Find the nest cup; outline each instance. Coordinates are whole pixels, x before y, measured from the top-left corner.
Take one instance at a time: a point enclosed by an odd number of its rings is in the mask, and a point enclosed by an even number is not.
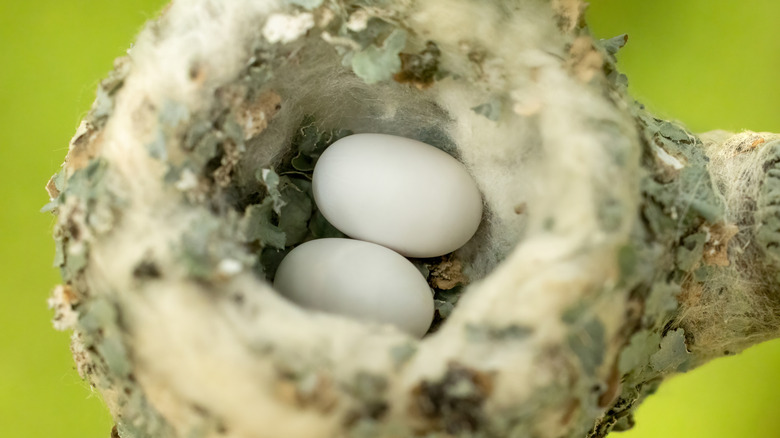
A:
[[[74,345],[81,374],[99,387],[125,430],[184,434],[194,423],[215,430],[226,423],[237,436],[327,436],[352,424],[343,418],[404,418],[404,401],[417,381],[444,373],[452,361],[498,370],[507,383],[494,391],[507,408],[532,391],[522,385],[536,368],[524,350],[469,343],[464,334],[514,336],[552,345],[559,333],[544,316],[578,301],[586,286],[615,278],[615,250],[626,241],[634,219],[638,141],[620,95],[604,95],[602,73],[584,74],[568,63],[574,27],[562,29],[560,18],[543,2],[524,2],[522,8],[507,8],[503,2],[433,1],[368,5],[363,2],[202,1],[174,2],[157,21],[150,23],[108,80],[102,82],[95,105],[74,138],[64,169],[50,184],[58,219],[59,264],[68,287],[59,297],[62,328],[75,328]],[[345,132],[390,134],[420,140],[443,150],[464,163],[482,192],[486,212],[476,236],[454,254],[470,284],[453,314],[437,333],[419,342],[392,328],[303,310],[279,297],[267,282],[274,256],[290,247],[285,229],[297,229],[302,240],[316,236],[311,222],[317,213],[283,226],[286,192],[306,193],[307,160],[316,158],[316,150]],[[284,399],[277,385],[310,383],[309,376],[325,376],[334,384],[321,391],[344,403],[328,404],[316,389],[316,402]],[[356,412],[350,406],[373,403],[353,387],[367,373],[378,378],[386,410]],[[607,313],[607,331],[619,326],[617,312]],[[301,157],[304,143],[314,152]]]

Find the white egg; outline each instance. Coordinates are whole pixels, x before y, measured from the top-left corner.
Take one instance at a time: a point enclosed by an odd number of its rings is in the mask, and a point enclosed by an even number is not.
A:
[[[389,249],[372,243],[349,239],[327,238],[310,241],[295,248],[283,259],[276,272],[274,287],[284,296],[303,307],[374,322],[391,324],[417,337],[422,337],[427,331],[432,321],[434,309],[432,293],[425,279],[413,264],[403,257]]]
[[[461,163],[441,150],[416,140],[383,134],[356,134],[339,140],[328,147],[320,157],[315,167],[313,177],[313,193],[316,204],[326,219],[338,229],[352,238],[378,243],[409,257],[435,257],[454,251],[466,243],[478,229],[482,215],[482,198],[475,182]]]

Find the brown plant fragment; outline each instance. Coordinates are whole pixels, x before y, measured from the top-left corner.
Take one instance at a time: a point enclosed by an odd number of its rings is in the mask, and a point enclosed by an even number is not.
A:
[[[492,374],[472,369],[454,362],[449,364],[447,371],[438,382],[424,381],[412,390],[412,402],[410,409],[412,416],[423,419],[426,426],[422,431],[443,429],[453,435],[478,430],[485,419],[481,406],[493,391],[493,378]]]
[[[100,132],[89,122],[83,120],[74,136],[71,140],[65,162],[70,176],[74,172],[85,167],[99,152],[101,143],[99,140]]]
[[[333,411],[338,403],[338,397],[331,380],[326,376],[322,374],[308,376],[301,379],[297,379],[293,376],[283,376],[276,384],[274,388],[274,394],[283,403],[301,408],[312,408],[323,414],[327,414]]]
[[[761,145],[765,143],[767,140],[758,134],[754,134],[747,137],[738,142],[733,148],[735,155],[743,153],[751,152]]]
[[[751,143],[751,147],[754,148],[764,143],[765,143],[766,140],[763,138],[757,138]]]
[[[621,375],[618,364],[618,360],[615,360],[608,376],[606,389],[599,395],[598,402],[598,406],[601,408],[605,408],[613,403],[620,393],[621,385]]]
[[[189,79],[194,83],[201,86],[205,83],[207,76],[206,71],[206,67],[203,63],[195,62],[190,66],[189,72],[188,70]]]
[[[68,284],[64,284],[56,287],[48,301],[49,308],[54,310],[54,316],[52,321],[56,330],[64,330],[71,329],[78,322],[78,315],[74,310],[80,302],[82,298],[78,291]]]
[[[430,266],[429,284],[436,289],[445,290],[450,290],[460,284],[466,283],[468,279],[462,271],[463,267],[461,261],[454,258],[451,257],[443,259],[438,265]]]
[[[326,414],[330,413],[336,406],[338,402],[338,396],[330,379],[325,374],[319,374],[313,377],[315,380],[310,388],[302,388],[300,384],[296,393],[298,402],[303,406],[307,407],[311,406],[321,413]]]
[[[575,398],[571,398],[567,404],[563,415],[561,419],[561,425],[565,426],[570,424],[574,418],[576,413],[579,411],[581,403],[579,399]]]
[[[295,383],[289,380],[281,380],[275,383],[274,390],[274,396],[281,402],[288,405],[294,406],[298,404],[297,394]]]
[[[47,193],[52,200],[57,198],[61,192],[57,189],[55,179],[59,176],[55,174],[47,183],[45,187]]]
[[[604,57],[594,46],[591,37],[587,36],[580,36],[573,42],[569,52],[569,58],[567,62],[567,67],[577,79],[584,83],[588,83],[599,73],[603,71]]]
[[[579,0],[553,0],[552,3],[553,8],[558,17],[558,27],[565,32],[572,32],[575,28],[584,26],[584,14],[587,7],[587,4]]]
[[[231,181],[232,172],[239,162],[242,154],[242,148],[237,145],[231,140],[228,140],[223,143],[224,153],[222,157],[220,167],[214,171],[213,175],[215,183],[220,187],[227,187]]]
[[[399,56],[402,63],[401,71],[395,74],[394,78],[397,82],[410,84],[421,90],[430,87],[434,82],[438,69],[439,59],[441,52],[437,45],[431,41],[427,41],[425,49],[418,54],[401,53]]]
[[[736,225],[723,223],[722,222],[712,226],[704,227],[708,234],[708,237],[703,250],[703,259],[706,265],[721,266],[728,266],[730,263],[728,257],[728,249],[729,243],[734,236],[738,233],[739,229]]]
[[[256,98],[250,101],[243,102],[238,108],[236,115],[237,120],[244,132],[245,140],[247,140],[257,136],[267,127],[269,122],[273,117],[281,108],[281,96],[274,91],[270,90],[261,94]]]
[[[678,298],[681,308],[693,308],[701,304],[704,291],[704,289],[700,282],[689,280],[683,283],[680,294],[679,294]]]

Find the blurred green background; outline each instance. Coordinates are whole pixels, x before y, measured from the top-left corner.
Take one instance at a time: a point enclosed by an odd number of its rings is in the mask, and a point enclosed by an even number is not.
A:
[[[43,187],[66,155],[68,141],[91,104],[98,81],[111,69],[113,59],[123,54],[144,22],[162,7],[164,0],[31,0],[27,2],[0,0],[0,177],[3,186],[0,201],[0,437],[109,438],[112,422],[99,397],[76,375],[68,347],[68,334],[53,331],[45,301],[51,289],[59,282],[58,273],[50,267],[53,254],[51,237],[52,216],[37,211],[47,200]],[[592,0],[588,15],[594,34],[601,38],[629,32],[629,45],[621,51],[619,67],[628,74],[633,95],[664,117],[680,120],[696,131],[715,129],[780,131],[780,36],[777,32],[780,2],[767,0]],[[754,347],[739,356],[721,359],[692,372],[672,379],[638,411],[636,428],[613,438],[775,438],[780,437],[780,340]]]

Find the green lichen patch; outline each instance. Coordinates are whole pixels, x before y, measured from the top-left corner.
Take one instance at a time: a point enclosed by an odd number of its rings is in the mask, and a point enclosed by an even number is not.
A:
[[[679,126],[666,121],[655,119],[642,113],[638,117],[638,122],[645,139],[644,160],[646,167],[652,170],[652,174],[642,179],[641,188],[644,199],[642,213],[650,231],[662,242],[668,243],[693,233],[703,224],[716,224],[723,221],[725,208],[722,198],[715,189],[708,167],[709,158],[705,155],[699,139]],[[659,158],[659,153],[663,155],[664,159]]]
[[[246,210],[244,216],[242,223],[243,237],[246,243],[258,243],[262,248],[266,246],[280,250],[284,249],[287,238],[285,234],[274,221],[273,211],[274,203],[272,199],[268,196],[262,203],[249,206]]]
[[[186,268],[190,276],[199,280],[209,281],[232,275],[244,267],[253,266],[256,261],[256,257],[248,254],[242,249],[242,244],[246,238],[247,233],[252,233],[253,229],[247,230],[246,217],[240,218],[235,214],[231,214],[221,220],[205,212],[185,225],[186,230],[182,235],[177,248],[182,265]],[[238,267],[229,269],[224,272],[219,268],[227,263]],[[270,198],[265,207],[269,212],[271,208]]]
[[[444,322],[451,314],[455,307],[460,297],[464,291],[464,287],[456,287],[448,290],[440,290],[434,289],[434,318],[428,333],[432,333],[438,330]],[[430,271],[428,271],[426,278],[430,278]]]
[[[668,283],[659,281],[653,284],[645,301],[645,308],[643,320],[644,327],[657,327],[661,326],[672,317],[679,307],[678,297],[681,291],[680,285],[673,283]]]
[[[86,119],[95,129],[100,130],[105,124],[113,110],[114,106],[115,97],[117,93],[122,87],[131,68],[131,63],[128,57],[122,57],[116,59],[114,63],[114,69],[110,72],[108,77],[101,82],[96,92],[96,98]]]
[[[271,169],[259,169],[256,174],[256,178],[264,184],[267,192],[267,196],[270,197],[273,207],[273,211],[280,215],[282,207],[287,203],[283,198],[279,188],[280,179],[277,173]]]
[[[343,24],[340,34],[354,41],[362,50],[372,45],[381,46],[391,33],[397,29],[397,25],[387,20],[371,14],[364,9],[359,9],[351,15],[349,20]],[[370,7],[375,5],[365,5]]]
[[[756,241],[776,266],[780,260],[780,141],[765,146],[766,154],[762,168],[764,172],[764,177],[757,201],[756,220],[759,225],[756,234]]]
[[[688,362],[691,356],[686,347],[685,332],[683,329],[677,329],[668,333],[661,339],[660,350],[651,356],[650,361],[651,368],[661,374],[666,374],[674,372],[685,371]]]
[[[162,161],[166,160],[168,156],[167,147],[167,141],[165,136],[160,132],[159,132],[155,139],[146,145],[147,150],[150,156],[155,159]]]
[[[470,109],[476,113],[483,116],[492,121],[498,121],[501,117],[503,109],[503,102],[498,98],[494,98],[489,101],[476,106]]]
[[[642,180],[642,189],[647,201],[643,206],[643,213],[652,231],[665,240],[672,240],[686,233],[696,229],[704,223],[714,224],[723,220],[724,206],[721,200],[715,193],[712,187],[710,177],[706,167],[701,167],[687,167],[680,172],[678,179],[671,183],[665,184],[649,179]]]
[[[713,278],[720,272],[717,268],[713,266],[709,266],[705,265],[698,268],[693,271],[693,280],[698,283],[705,283],[709,281]]]
[[[713,188],[708,170],[703,166],[688,166],[681,170],[677,179],[672,182],[665,184],[648,178],[642,181],[642,190],[646,197],[647,201],[643,207],[643,212],[653,232],[665,239],[675,239],[687,231],[696,229],[704,223],[714,224],[722,221],[724,213],[724,206],[721,198],[717,196]]]
[[[619,369],[622,374],[626,374],[633,371],[638,374],[644,366],[649,363],[649,358],[660,349],[661,336],[657,332],[650,330],[641,330],[631,337],[629,345],[624,348],[620,355],[618,365]]]
[[[311,116],[305,116],[300,127],[296,132],[292,140],[291,148],[292,152],[292,157],[289,162],[285,162],[283,167],[287,169],[281,171],[281,173],[296,173],[304,176],[310,179],[311,174],[318,159],[327,146],[348,135],[352,134],[352,131],[342,129],[328,130],[324,130],[317,126],[315,119]]]
[[[90,161],[86,167],[76,170],[66,181],[62,189],[60,196],[60,203],[64,203],[71,197],[75,197],[85,202],[89,203],[102,197],[105,190],[103,179],[106,173],[108,165],[108,161],[98,158]]]
[[[65,232],[65,236],[60,235],[55,231],[56,244],[54,261],[53,262],[54,267],[60,268],[61,276],[66,283],[73,282],[76,276],[86,268],[88,262],[89,252],[89,246],[82,242],[78,244],[72,244],[67,236],[68,232]]]
[[[128,351],[122,336],[122,331],[119,325],[119,314],[115,303],[106,298],[100,297],[86,301],[78,310],[79,316],[76,329],[81,335],[80,340],[84,346],[86,353],[90,358],[90,362],[102,368],[100,373],[96,374],[93,383],[102,388],[109,388],[114,381],[128,378],[132,370],[132,365]]]
[[[575,328],[571,330],[567,338],[567,345],[577,357],[585,373],[591,376],[595,375],[598,368],[603,362],[607,347],[606,342],[606,333],[602,322],[596,317],[590,317],[577,322]]]
[[[376,420],[381,418],[387,413],[389,406],[386,392],[388,387],[388,383],[385,377],[366,372],[358,372],[354,380],[347,388],[354,398],[360,401],[359,407],[348,414],[346,418],[347,425],[353,425],[360,420]]]
[[[578,301],[565,309],[561,315],[561,320],[568,325],[573,325],[578,324],[579,321],[589,318],[591,313],[589,303],[584,301]]]
[[[626,75],[621,73],[617,68],[617,52],[628,43],[628,35],[624,34],[607,39],[602,39],[595,42],[595,45],[601,49],[605,56],[602,69],[607,80],[618,92],[611,96],[614,101],[621,101],[626,94],[626,90],[628,85],[628,79]]]
[[[696,138],[681,127],[668,121],[661,121],[656,124],[658,130],[658,134],[667,139],[672,141],[676,144],[688,144],[695,143]]]
[[[599,207],[598,208],[597,216],[601,229],[607,232],[613,232],[618,231],[627,218],[627,209],[624,203],[617,198],[611,196],[607,193],[602,192],[597,194]]]
[[[392,347],[389,351],[391,357],[396,369],[400,368],[404,364],[408,362],[417,352],[417,344],[409,342],[406,342],[399,345]]]
[[[275,396],[282,402],[296,407],[303,410],[313,410],[321,414],[330,414],[338,404],[337,387],[334,383],[330,374],[313,370],[297,362],[296,364],[279,365],[277,369],[278,374],[275,386]]]
[[[311,184],[308,180],[298,179],[294,180],[284,177],[282,181],[283,185],[281,192],[285,200],[285,204],[281,209],[279,215],[278,224],[279,228],[286,236],[285,243],[285,247],[296,245],[304,241],[308,236],[309,231],[308,224],[311,217],[313,207],[313,203],[311,195]]]
[[[351,65],[355,74],[369,84],[390,80],[393,76],[401,70],[402,66],[400,55],[406,44],[406,32],[400,29],[395,29],[385,40],[381,46],[372,45],[354,54],[351,61]]]
[[[160,114],[159,131],[156,139],[146,146],[152,157],[165,160],[168,167],[165,181],[184,193],[188,199],[198,202],[206,196],[210,197],[212,203],[218,204],[230,201],[228,194],[235,190],[234,178],[238,164],[246,151],[245,132],[235,114],[223,108],[209,112],[200,112],[191,114],[185,109],[181,109],[179,104],[171,103],[164,108],[169,108],[167,115]],[[181,154],[168,150],[178,143]],[[219,89],[216,94],[229,92]],[[249,128],[257,130],[259,126]],[[219,204],[218,209],[225,207]]]
[[[59,186],[57,198],[52,202],[57,205],[51,210],[59,213],[62,206],[67,206],[55,229],[54,234],[56,244],[54,266],[60,268],[62,277],[66,283],[71,282],[86,266],[89,257],[90,237],[109,232],[117,219],[116,212],[122,201],[108,189],[104,181],[108,165],[104,159],[97,158],[90,161],[85,166],[74,171],[69,178],[57,177]]]
[[[152,158],[162,161],[168,161],[168,144],[170,139],[178,137],[191,116],[186,106],[180,103],[172,101],[166,101],[163,106],[158,115],[159,130],[155,138],[151,142],[146,145],[147,150]]]
[[[103,339],[96,344],[96,350],[104,360],[109,370],[116,376],[125,377],[129,375],[132,370],[131,364],[128,358],[128,354],[126,350],[119,333],[104,335]]]
[[[202,118],[198,118],[200,119],[191,121],[189,130],[184,136],[182,143],[182,147],[184,151],[189,152],[189,160],[193,168],[201,168],[218,155],[221,148],[221,144],[224,139],[224,135],[218,127],[213,121]]]
[[[116,325],[117,319],[117,311],[115,305],[106,298],[94,298],[80,310],[79,325],[86,333],[96,335],[104,327]]]
[[[628,41],[628,34],[623,34],[607,39],[602,39],[597,42],[609,55],[616,55],[618,51],[626,45]]]
[[[682,244],[677,247],[675,254],[675,261],[678,269],[687,272],[698,266],[702,259],[705,243],[707,240],[707,234],[702,232],[698,232],[682,238]]]
[[[482,343],[497,342],[521,341],[527,339],[533,332],[533,328],[518,324],[511,324],[503,326],[479,325],[468,324],[465,326],[466,338],[469,342]]]
[[[158,115],[158,120],[161,126],[166,129],[176,129],[188,122],[190,117],[190,113],[188,107],[180,102],[166,101],[163,106]]]
[[[165,438],[177,436],[174,432],[170,424],[156,411],[155,407],[151,405],[143,394],[140,388],[134,384],[125,388],[121,403],[122,407],[122,412],[116,419],[116,427],[117,435],[122,438],[143,438],[154,437]]]
[[[631,284],[637,280],[638,274],[640,271],[640,264],[642,261],[640,255],[640,251],[633,243],[629,243],[622,246],[618,249],[617,258],[621,284]]]

